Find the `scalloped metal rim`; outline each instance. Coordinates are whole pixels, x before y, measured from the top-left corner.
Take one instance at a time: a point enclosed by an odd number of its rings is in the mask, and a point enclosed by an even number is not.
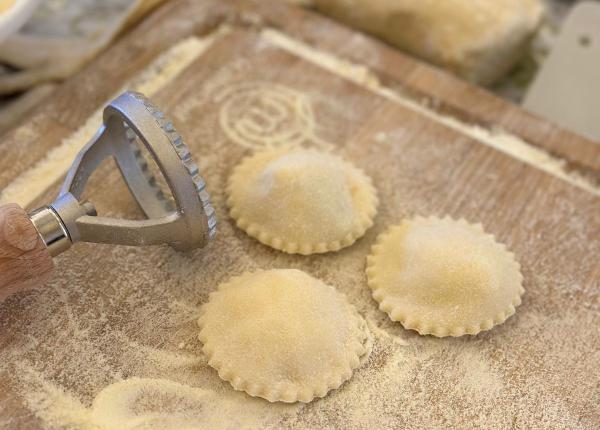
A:
[[[137,100],[141,102],[148,111],[154,118],[169,140],[179,158],[185,167],[195,185],[197,191],[197,195],[203,207],[204,212],[207,218],[209,239],[213,239],[216,234],[217,221],[215,211],[210,201],[210,197],[206,187],[206,183],[200,174],[199,166],[195,163],[187,146],[184,142],[182,137],[176,130],[173,124],[158,107],[142,94],[137,92],[130,92]],[[167,204],[168,200],[165,197],[162,191],[156,184],[156,179],[149,170],[146,162],[141,155],[141,152],[138,147],[135,154],[142,170],[145,174],[149,184],[157,190],[156,196]],[[130,133],[131,129],[128,129],[128,137],[133,144],[137,137],[134,133]]]

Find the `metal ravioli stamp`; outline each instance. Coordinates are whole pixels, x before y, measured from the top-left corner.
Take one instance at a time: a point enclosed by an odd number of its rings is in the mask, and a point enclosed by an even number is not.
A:
[[[31,213],[31,218],[50,252],[54,256],[66,250],[74,243],[80,241],[138,246],[147,245],[168,244],[179,250],[189,250],[205,246],[216,235],[217,221],[204,180],[187,146],[171,121],[166,118],[163,112],[142,94],[126,91],[104,108],[103,123],[96,134],[80,151],[68,172],[58,196],[54,202]],[[80,202],[84,188],[93,171],[108,157],[113,157],[131,193],[148,219],[132,220],[98,216],[92,202]],[[149,158],[159,170],[167,188],[161,188],[157,179],[149,166]],[[142,147],[148,158],[142,155]]]

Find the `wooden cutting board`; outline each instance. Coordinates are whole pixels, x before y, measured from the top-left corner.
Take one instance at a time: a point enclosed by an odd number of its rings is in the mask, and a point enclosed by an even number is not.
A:
[[[205,249],[183,254],[166,247],[136,248],[80,243],[56,259],[56,277],[42,290],[21,293],[0,305],[0,427],[15,429],[54,428],[94,428],[95,417],[104,412],[93,400],[102,389],[124,378],[137,377],[166,379],[202,389],[217,407],[198,425],[217,419],[223,427],[298,428],[594,428],[600,427],[600,145],[563,130],[504,101],[315,14],[275,2],[252,1],[185,0],[168,3],[59,90],[0,143],[0,201],[16,200],[30,208],[51,201],[74,154],[99,125],[101,108],[123,88],[142,90],[167,112],[190,147],[207,180],[220,222],[217,239]],[[245,270],[276,267],[300,268],[343,291],[368,322],[375,339],[371,357],[341,389],[309,405],[272,405],[232,391],[204,361],[195,323],[199,307],[220,282]],[[526,296],[516,315],[499,327],[475,337],[440,339],[420,336],[388,320],[370,297],[364,273],[365,258],[378,233],[414,214],[450,216],[480,223],[517,254],[525,277]],[[374,180],[382,202],[374,227],[352,247],[336,253],[306,257],[285,255],[263,246],[234,227],[224,205],[224,185],[230,171],[243,156],[266,145],[293,145],[333,150],[366,171]],[[102,214],[131,217],[139,214],[117,171],[107,163],[91,179],[88,195]]]

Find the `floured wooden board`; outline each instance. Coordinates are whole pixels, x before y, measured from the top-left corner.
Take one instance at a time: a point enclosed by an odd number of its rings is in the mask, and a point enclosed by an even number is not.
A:
[[[44,290],[19,294],[0,306],[0,427],[15,429],[56,428],[128,428],[143,408],[125,401],[140,391],[138,381],[112,385],[131,377],[152,378],[144,384],[157,394],[145,406],[165,429],[165,420],[183,416],[197,428],[588,428],[600,427],[600,296],[600,210],[599,187],[600,147],[372,41],[311,14],[277,2],[191,1],[170,2],[63,88],[25,124],[0,143],[0,201],[15,200],[32,207],[51,200],[74,154],[100,123],[99,110],[114,94],[126,88],[144,91],[171,116],[199,162],[209,186],[220,222],[218,237],[208,248],[183,255],[167,247],[140,248],[79,244],[56,259],[56,276]],[[322,400],[305,405],[272,404],[234,391],[207,364],[197,337],[196,317],[200,306],[221,281],[250,268],[300,268],[343,291],[368,322],[374,337],[373,354],[348,383]],[[366,256],[378,232],[413,214],[450,215],[481,223],[518,255],[525,278],[524,303],[506,323],[476,337],[449,339],[422,337],[389,321],[369,295],[364,270]],[[267,144],[274,146],[293,144],[333,150],[371,175],[381,197],[380,211],[371,230],[353,246],[336,253],[306,257],[287,255],[267,248],[234,227],[225,210],[223,190],[227,176],[243,156]],[[101,213],[132,217],[138,214],[117,171],[107,164],[91,179],[89,195]],[[97,396],[109,385],[118,407]]]

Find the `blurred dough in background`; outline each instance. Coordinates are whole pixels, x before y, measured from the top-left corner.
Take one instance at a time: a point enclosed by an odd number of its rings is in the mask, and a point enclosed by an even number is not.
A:
[[[313,0],[314,7],[323,13],[354,27],[372,34],[403,50],[449,70],[472,82],[487,85],[494,83],[508,72],[524,54],[532,38],[542,21],[544,8],[540,0]]]
[[[490,7],[495,12],[507,4],[523,4],[512,11],[513,21],[509,19],[510,11],[499,14],[495,18],[483,11],[483,19],[503,21],[509,28],[517,28],[530,17],[530,27],[527,36],[522,27],[514,35],[500,32],[498,23],[491,25],[489,29],[478,26],[487,34],[483,38],[491,48],[489,52],[482,52],[483,43],[477,38],[472,38],[471,51],[462,51],[468,56],[466,65],[479,65],[470,74],[473,82],[485,85],[498,95],[519,104],[536,73],[551,49],[560,32],[562,22],[575,4],[585,0],[311,0],[285,0],[297,5],[319,9],[322,13],[344,22],[351,27],[368,32],[413,55],[460,74],[462,69],[453,69],[453,63],[447,60],[448,54],[433,46],[428,46],[418,40],[414,48],[424,47],[425,55],[409,46],[405,47],[390,38],[395,37],[409,41],[412,36],[408,34],[402,37],[401,32],[416,26],[422,30],[425,21],[429,22],[426,32],[431,42],[434,34],[439,35],[462,31],[457,26],[466,25],[471,33],[474,28],[471,21],[477,17],[476,11]],[[447,64],[433,58],[439,52],[440,58],[446,58]],[[464,69],[463,76],[469,78],[469,69]],[[462,5],[454,10],[447,11],[457,4]],[[519,37],[523,38],[522,46],[518,44]],[[411,20],[407,26],[401,22]],[[493,58],[495,54],[500,54],[499,59]],[[494,38],[497,43],[489,45]],[[490,57],[492,62],[485,64]]]
[[[14,1],[16,0],[0,0],[0,14],[3,13],[11,8],[14,4]]]

